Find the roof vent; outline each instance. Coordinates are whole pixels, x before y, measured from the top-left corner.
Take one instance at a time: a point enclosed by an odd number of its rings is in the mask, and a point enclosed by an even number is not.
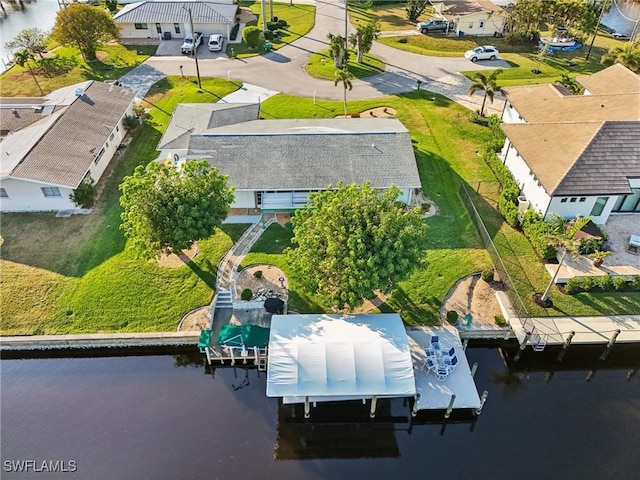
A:
[[[18,115],[18,113],[16,109],[14,108],[12,108],[11,111],[12,114],[17,117]]]
[[[79,87],[75,89],[75,96],[80,97],[83,95],[84,95],[84,89],[80,87]]]
[[[33,112],[36,113],[41,113],[43,110],[43,106],[38,105],[36,106],[32,106]]]

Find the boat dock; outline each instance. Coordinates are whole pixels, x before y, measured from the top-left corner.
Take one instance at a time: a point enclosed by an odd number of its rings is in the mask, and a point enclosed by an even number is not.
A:
[[[424,327],[420,328],[407,328],[415,378],[417,403],[417,410],[427,410],[452,408],[457,409],[476,409],[480,407],[482,402],[479,396],[457,329],[444,327]],[[441,348],[455,348],[455,354],[459,360],[455,368],[448,374],[444,380],[438,380],[435,373],[430,371],[426,365],[426,348],[431,344],[431,339],[434,334],[438,336]],[[453,395],[455,397],[451,405]]]

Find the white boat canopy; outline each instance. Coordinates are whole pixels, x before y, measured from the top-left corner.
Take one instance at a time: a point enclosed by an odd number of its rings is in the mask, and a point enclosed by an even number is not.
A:
[[[314,402],[361,399],[375,397],[403,397],[416,395],[416,388],[408,338],[400,316],[396,314],[350,315],[309,314],[305,315],[276,315],[272,317],[269,344],[269,358],[267,374],[267,397],[283,397],[284,403],[301,403],[306,400]]]

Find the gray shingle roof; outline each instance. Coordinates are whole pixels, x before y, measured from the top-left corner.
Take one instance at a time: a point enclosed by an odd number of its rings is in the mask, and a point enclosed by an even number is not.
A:
[[[384,188],[392,184],[402,187],[418,188],[421,184],[411,141],[409,134],[399,121],[394,119],[336,119],[332,120],[267,120],[250,122],[244,126],[259,125],[268,130],[280,129],[280,132],[232,133],[219,132],[232,127],[217,128],[215,133],[204,133],[192,136],[189,144],[188,158],[205,158],[222,173],[230,176],[230,184],[239,189],[264,190],[321,189],[341,181],[345,183],[360,183],[369,182],[374,188]],[[326,125],[332,125],[335,131],[327,131]],[[297,129],[290,128],[293,123]]]
[[[634,122],[605,122],[596,135],[555,190],[554,195],[602,195],[627,194],[632,193],[629,185],[628,178],[640,178],[640,121]]]
[[[135,92],[126,88],[95,81],[86,88],[84,95],[76,99],[15,168],[10,176],[74,188],[79,185],[98,152],[122,117],[135,97]]]
[[[238,6],[233,4],[223,4],[212,2],[189,1],[185,2],[159,1],[146,1],[128,5],[114,16],[114,22],[119,23],[186,23],[190,22],[188,10],[190,7],[194,23],[233,23]]]
[[[166,150],[187,149],[191,133],[198,132],[257,119],[259,114],[259,104],[234,104],[212,103],[204,103],[202,104],[179,104],[174,111],[171,120],[158,145],[158,150]]]

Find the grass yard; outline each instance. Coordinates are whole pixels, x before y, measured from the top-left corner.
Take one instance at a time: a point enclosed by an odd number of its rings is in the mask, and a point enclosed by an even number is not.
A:
[[[273,3],[273,14],[281,20],[287,20],[288,27],[280,30],[280,37],[271,41],[272,46],[272,50],[277,50],[295,41],[310,31],[313,27],[315,23],[315,13],[316,9],[315,5],[295,4],[291,6],[287,3]],[[226,52],[231,58],[232,54],[231,49],[233,49],[233,54],[238,58],[245,58],[261,54],[266,52],[261,45],[254,49],[250,49],[243,40],[240,44],[227,44]],[[243,7],[249,7],[254,15],[258,17],[256,21],[248,22],[248,26],[256,25],[262,30],[261,13],[261,3],[258,1],[243,1],[239,4]],[[269,7],[267,4],[267,14],[269,14]]]
[[[349,18],[353,26],[357,26],[361,22],[365,23],[373,20],[378,21],[381,27],[381,31],[391,31],[412,29],[416,29],[416,23],[407,21],[405,8],[406,4],[401,2],[395,3],[384,3],[376,4],[372,2],[349,2],[348,6],[349,12]],[[433,13],[433,8],[428,5],[425,11],[419,18],[418,21],[425,21],[432,17]]]
[[[314,54],[310,57],[305,69],[310,76],[321,79],[334,81],[336,69],[328,49]],[[365,54],[363,57],[363,63],[359,64],[356,60],[357,56],[355,51],[350,51],[348,65],[348,69],[355,78],[363,78],[383,72],[385,68],[384,63],[377,57],[371,54]]]
[[[49,71],[36,67],[35,62],[29,62],[36,75],[37,80],[45,94],[62,87],[89,80],[104,80],[117,79],[133,68],[144,62],[147,58],[155,53],[157,47],[147,45],[127,46],[111,43],[100,48],[97,53],[98,59],[91,62],[84,62],[77,49],[70,47],[56,47],[51,53],[59,56],[61,60],[59,68]],[[0,97],[37,97],[41,95],[33,78],[26,67],[15,65],[0,76]]]
[[[172,269],[158,267],[155,262],[138,260],[125,248],[125,238],[119,229],[120,215],[118,184],[140,164],[145,164],[157,157],[155,148],[176,104],[180,102],[211,102],[239,88],[241,84],[219,79],[203,79],[203,90],[199,92],[196,83],[177,77],[168,77],[154,86],[146,100],[150,109],[147,121],[134,136],[125,154],[112,160],[112,169],[103,175],[104,187],[93,215],[58,219],[51,213],[21,214],[2,214],[2,233],[4,241],[0,266],[2,272],[1,335],[128,331],[173,331],[184,313],[210,301],[218,263],[231,245],[242,233],[247,226],[237,225],[225,226],[210,239],[199,242],[200,253],[190,265]],[[47,232],[47,242],[42,242],[42,232]]]

